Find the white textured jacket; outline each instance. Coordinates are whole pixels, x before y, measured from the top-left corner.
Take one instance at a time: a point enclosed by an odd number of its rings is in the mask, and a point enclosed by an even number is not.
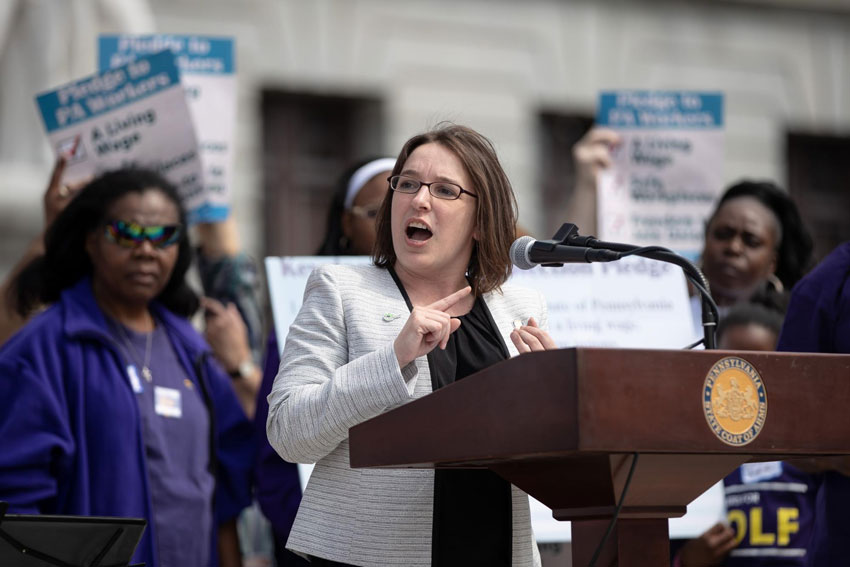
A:
[[[267,432],[270,443],[287,462],[316,463],[286,546],[295,551],[359,566],[396,565],[401,566],[430,565],[433,506],[433,470],[394,469],[352,469],[349,465],[348,428],[432,391],[429,367],[424,355],[400,370],[392,345],[410,313],[389,271],[373,266],[326,265],[315,269],[308,279],[302,308],[290,328],[276,381],[270,394]],[[534,317],[544,329],[547,324],[546,303],[541,293],[507,285],[501,291],[483,296],[511,356],[518,354],[509,336],[514,320]],[[513,564],[519,566],[540,565],[539,557],[531,529],[528,496],[513,486]]]

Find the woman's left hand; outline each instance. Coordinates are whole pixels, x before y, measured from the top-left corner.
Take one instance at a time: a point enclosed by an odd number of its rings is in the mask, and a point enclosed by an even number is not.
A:
[[[554,349],[558,348],[548,332],[539,327],[532,316],[526,324],[515,329],[511,332],[510,337],[520,354],[529,352]]]

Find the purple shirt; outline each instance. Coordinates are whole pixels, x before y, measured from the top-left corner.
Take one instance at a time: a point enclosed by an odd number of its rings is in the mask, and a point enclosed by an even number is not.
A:
[[[796,352],[850,353],[850,242],[845,242],[832,252],[794,287],[789,307],[779,339],[778,350]],[[847,564],[850,551],[850,478],[832,470],[823,474],[816,498],[816,514],[814,532],[809,548],[809,566],[822,567]]]
[[[156,537],[154,544],[157,548],[161,567],[208,565],[213,521],[212,499],[214,480],[209,470],[209,417],[200,394],[179,363],[163,326],[159,323],[152,334],[149,365],[152,379],[149,383],[138,369],[146,352],[148,335],[124,327],[124,338],[129,339],[134,351],[127,356],[133,367],[128,369],[128,378],[136,394],[147,460]],[[120,344],[127,351],[126,341],[119,333]]]
[[[794,287],[778,345],[778,350],[793,352],[850,353],[850,242],[845,242],[832,252]]]
[[[256,498],[264,515],[271,523],[276,546],[279,550],[283,550],[293,524],[302,496],[298,469],[296,464],[284,461],[269,444],[266,434],[266,425],[269,409],[267,398],[272,388],[280,363],[280,357],[275,330],[271,329],[268,339],[262,384],[258,394],[255,418],[255,426],[260,439],[255,472]]]
[[[729,524],[734,530],[739,543],[724,563],[725,567],[756,567],[767,566],[806,567],[807,546],[811,538],[814,519],[814,500],[816,489],[815,478],[781,461],[745,463],[724,479],[725,497]]]

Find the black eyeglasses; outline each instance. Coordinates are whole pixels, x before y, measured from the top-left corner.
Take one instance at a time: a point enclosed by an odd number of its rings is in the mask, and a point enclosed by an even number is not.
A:
[[[477,199],[477,195],[463,189],[458,185],[451,183],[439,181],[428,183],[409,177],[400,175],[396,175],[388,178],[391,189],[400,193],[413,194],[417,193],[423,185],[428,187],[430,194],[436,198],[448,200],[455,200],[465,193]]]

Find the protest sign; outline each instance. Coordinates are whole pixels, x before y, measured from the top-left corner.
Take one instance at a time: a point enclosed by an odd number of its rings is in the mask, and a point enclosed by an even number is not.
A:
[[[616,91],[600,93],[596,124],[613,129],[621,136],[621,142],[612,152],[613,166],[600,174],[598,185],[598,230],[600,238],[640,245],[658,245],[667,247],[692,259],[697,257],[702,247],[704,221],[722,188],[723,140],[723,94],[683,91]]]
[[[57,154],[70,155],[64,177],[67,182],[74,182],[110,170],[133,165],[157,170],[176,186],[187,210],[197,205],[202,186],[202,176],[195,135],[172,53],[165,51],[69,84],[37,96],[36,100],[51,144]]]
[[[100,71],[124,64],[154,52],[166,49],[174,53],[197,136],[204,178],[203,194],[199,196],[199,204],[190,211],[190,222],[213,222],[223,220],[229,213],[230,194],[232,189],[233,145],[236,114],[236,91],[234,42],[232,38],[160,34],[156,35],[101,35],[98,44]]]
[[[526,271],[515,269],[508,283],[539,290],[547,299],[550,335],[560,347],[583,346],[598,346],[622,348],[683,348],[693,333],[693,322],[684,278],[680,269],[672,265],[637,257],[630,257],[617,262],[592,264],[568,264],[560,268],[539,268]],[[372,260],[366,256],[303,256],[299,257],[267,257],[265,263],[274,320],[281,350],[285,343],[285,337],[301,306],[306,282],[312,270],[321,264],[338,263],[366,265]],[[722,517],[722,492],[715,487],[709,497],[692,503],[686,517],[670,521],[670,528],[672,537],[695,537]],[[538,542],[570,541],[569,522],[554,521],[550,508],[531,498],[531,513],[534,532]],[[299,465],[303,487],[312,469],[312,465]]]

